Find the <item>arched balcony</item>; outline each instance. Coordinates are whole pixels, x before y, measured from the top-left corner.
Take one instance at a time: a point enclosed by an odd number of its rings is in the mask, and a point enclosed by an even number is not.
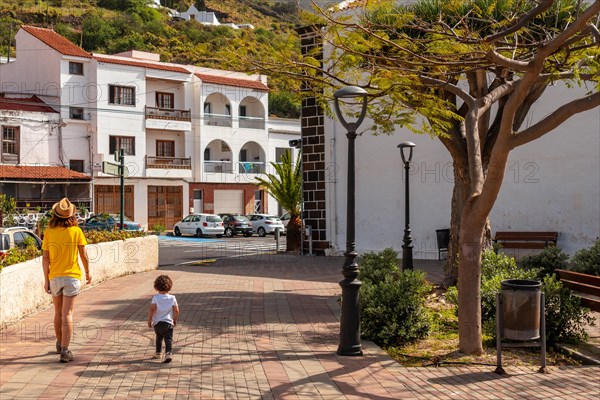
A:
[[[257,98],[250,96],[248,96],[241,101],[239,107],[239,128],[261,129],[265,129],[265,110],[262,103]]]
[[[233,161],[232,163],[233,154],[230,147],[227,142],[217,139],[210,142],[204,151],[204,173],[233,173]]]
[[[213,93],[206,98],[203,107],[204,125],[227,127],[232,127],[232,119],[231,104],[227,98],[227,97],[220,93]]]
[[[239,162],[238,171],[242,174],[261,174],[265,172],[265,168],[266,154],[262,146],[255,142],[246,142],[240,151],[239,156]]]

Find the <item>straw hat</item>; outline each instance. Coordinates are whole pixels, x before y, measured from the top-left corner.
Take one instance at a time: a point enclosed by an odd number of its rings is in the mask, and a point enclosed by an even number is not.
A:
[[[73,204],[65,197],[58,202],[53,205],[52,210],[54,215],[60,218],[66,219],[71,217],[75,214],[76,208],[74,204]]]

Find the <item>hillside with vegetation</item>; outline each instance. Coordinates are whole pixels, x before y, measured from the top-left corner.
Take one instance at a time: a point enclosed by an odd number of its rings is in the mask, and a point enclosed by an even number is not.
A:
[[[161,0],[162,8],[150,7],[152,1],[142,0],[5,0],[0,3],[0,56],[6,56],[10,48],[11,57],[15,57],[15,35],[20,25],[26,24],[53,29],[87,51],[112,54],[134,49],[160,54],[161,61],[195,65],[221,69],[245,70],[245,65],[235,62],[237,52],[245,54],[251,52],[258,57],[276,52],[280,54],[291,54],[299,52],[299,40],[294,29],[298,16],[295,1],[272,0]],[[300,104],[296,83],[273,77],[269,82],[270,89],[270,113],[282,117],[298,117]],[[214,11],[221,23],[252,24],[256,29],[236,29],[226,26],[204,25],[196,21],[175,20],[171,16],[168,10],[185,11],[192,4],[200,10]]]

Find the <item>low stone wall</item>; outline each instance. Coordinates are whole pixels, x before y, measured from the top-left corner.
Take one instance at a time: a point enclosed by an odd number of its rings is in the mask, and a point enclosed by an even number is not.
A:
[[[51,296],[43,291],[44,281],[42,263],[42,257],[38,258],[26,262],[5,267],[0,272],[0,327],[4,328],[27,315],[51,305],[52,301]],[[90,268],[92,276],[92,285],[114,278],[130,274],[153,270],[158,268],[158,236],[147,236],[118,241],[87,245],[86,247],[90,261]]]

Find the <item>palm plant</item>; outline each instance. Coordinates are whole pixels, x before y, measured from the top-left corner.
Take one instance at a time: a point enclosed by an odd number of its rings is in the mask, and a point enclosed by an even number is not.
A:
[[[263,177],[256,178],[257,183],[262,189],[267,191],[271,196],[277,200],[280,205],[290,213],[290,220],[287,227],[287,240],[286,251],[297,251],[301,246],[302,222],[300,216],[301,212],[302,192],[302,175],[300,153],[298,156],[295,163],[292,163],[291,152],[288,150],[282,155],[280,163],[270,162],[277,174],[267,174]]]

